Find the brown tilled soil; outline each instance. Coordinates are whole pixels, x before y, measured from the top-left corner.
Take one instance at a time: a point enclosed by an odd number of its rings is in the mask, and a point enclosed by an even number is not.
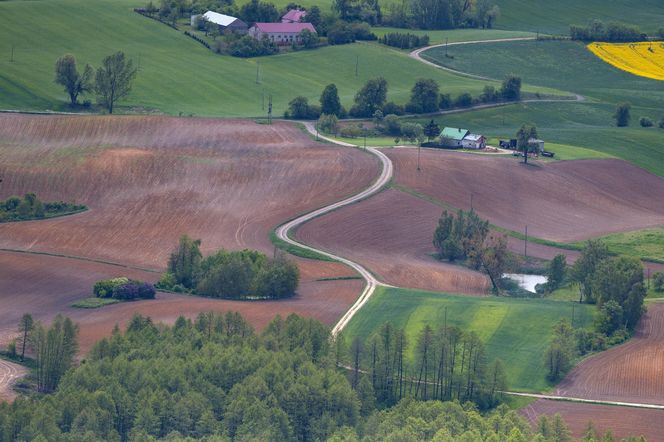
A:
[[[81,352],[85,353],[95,341],[110,333],[116,323],[122,326],[135,312],[149,316],[157,322],[173,323],[178,316],[183,315],[194,318],[200,311],[238,311],[258,329],[262,328],[277,314],[284,316],[295,313],[316,318],[327,324],[335,322],[356,298],[362,289],[364,282],[359,280],[316,281],[321,278],[353,275],[352,271],[342,264],[303,260],[298,260],[302,273],[300,288],[296,297],[277,301],[231,301],[162,293],[158,293],[156,300],[142,301],[116,304],[97,309],[81,309],[69,307],[73,302],[89,296],[91,287],[96,280],[123,275],[153,282],[158,275],[104,264],[59,257],[11,252],[0,252],[0,304],[2,311],[0,318],[0,347],[4,345],[17,334],[17,323],[23,313],[30,312],[38,319],[47,321],[60,312],[80,324],[80,340]]]
[[[296,215],[323,206],[361,190],[379,173],[378,160],[358,150],[314,143],[300,129],[290,124],[259,125],[250,121],[228,121],[158,117],[58,117],[2,115],[0,119],[0,174],[3,178],[0,198],[32,191],[43,200],[62,199],[87,204],[91,210],[82,214],[45,221],[0,224],[0,247],[41,251],[104,259],[158,269],[164,267],[166,258],[184,232],[203,241],[204,254],[220,248],[255,248],[267,251],[272,250],[268,235],[270,229]]]
[[[540,415],[552,416],[559,412],[576,438],[580,438],[588,428],[588,424],[591,420],[595,429],[601,435],[610,430],[617,441],[631,435],[636,436],[644,435],[649,442],[655,442],[664,440],[664,411],[660,410],[643,409],[613,406],[565,402],[546,400],[538,400],[521,411],[536,429],[537,420]]]
[[[609,350],[587,359],[573,369],[558,386],[557,391],[558,395],[591,399],[642,403],[664,405],[664,303],[652,303],[647,306],[648,310],[640,322],[634,337],[627,343]]]
[[[610,233],[664,225],[664,180],[622,160],[585,160],[550,163],[536,162],[527,166],[512,158],[501,158],[425,149],[421,153],[421,171],[416,171],[417,153],[416,149],[394,149],[385,151],[395,164],[395,182],[459,208],[469,209],[472,193],[473,206],[479,215],[502,227],[521,232],[526,224],[530,235],[557,241],[575,241]]]
[[[486,294],[488,289],[487,279],[481,274],[458,266],[440,262],[431,257],[435,251],[432,245],[432,236],[442,211],[438,206],[418,198],[393,189],[389,189],[364,201],[335,211],[306,223],[297,232],[298,239],[321,248],[331,250],[362,264],[376,274],[381,281],[398,286],[456,293],[475,294]]]
[[[296,215],[328,204],[362,190],[379,172],[378,160],[358,150],[314,143],[298,128],[289,124],[259,125],[249,121],[228,121],[159,117],[83,117],[0,115],[0,198],[34,191],[40,199],[75,201],[90,206],[86,213],[49,220],[0,224],[0,248],[44,252],[111,261],[160,271],[165,268],[167,257],[183,233],[202,240],[204,254],[223,247],[231,249],[254,248],[271,254],[273,248],[267,235],[272,228]],[[238,310],[259,328],[275,315],[296,312],[332,324],[361,292],[362,281],[319,281],[315,279],[353,275],[346,266],[298,259],[302,272],[302,283],[297,298],[272,302],[230,302],[161,294],[158,300],[110,306],[91,311],[72,309],[66,306],[89,295],[93,282],[102,278],[123,275],[154,281],[159,274],[72,259],[4,252],[0,254],[0,331],[11,337],[19,316],[30,311],[39,319],[49,319],[58,312],[70,314],[81,323],[83,348],[110,331],[114,323],[126,321],[135,310],[161,320],[172,321],[180,314],[192,315],[202,310]]]

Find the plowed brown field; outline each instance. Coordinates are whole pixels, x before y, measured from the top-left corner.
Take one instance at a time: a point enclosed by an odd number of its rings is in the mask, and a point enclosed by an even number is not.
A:
[[[644,435],[649,442],[663,441],[664,431],[664,411],[613,406],[563,402],[547,400],[538,400],[522,410],[522,414],[535,426],[538,418],[542,414],[552,416],[559,412],[576,438],[580,438],[586,430],[589,421],[593,422],[595,429],[602,434],[610,429],[617,441],[632,435],[637,436]]]
[[[592,399],[643,403],[664,405],[664,303],[653,303],[648,305],[648,310],[640,322],[634,337],[627,343],[609,350],[587,359],[573,369],[558,386],[557,395]]]
[[[417,151],[413,149],[393,149],[385,152],[395,164],[395,181],[419,192],[459,208],[469,209],[472,193],[474,210],[496,225],[512,230],[523,231],[526,224],[530,235],[562,242],[581,240],[610,233],[664,225],[664,180],[622,160],[586,160],[545,163],[539,162],[526,166],[513,158],[502,158],[425,149],[421,153],[421,171],[416,171]]]
[[[345,207],[311,221],[297,230],[297,239],[320,248],[330,250],[364,265],[377,275],[384,282],[398,286],[456,293],[475,294],[486,294],[488,289],[488,280],[481,274],[461,267],[440,262],[431,257],[435,251],[432,245],[432,234],[442,211],[438,206],[418,198],[393,189],[388,189],[358,204]]]
[[[378,173],[378,162],[371,156],[358,150],[314,143],[298,128],[289,124],[260,125],[249,121],[228,121],[157,117],[55,117],[12,115],[0,115],[0,175],[4,180],[0,189],[0,198],[33,190],[43,200],[63,199],[86,204],[91,210],[79,215],[44,221],[0,224],[0,247],[43,251],[105,259],[155,268],[163,268],[167,256],[183,232],[202,240],[204,253],[221,247],[271,249],[268,233],[271,228],[297,214],[311,210],[357,192],[368,185]]]
[[[162,271],[168,255],[183,232],[202,240],[204,254],[222,247],[231,249],[254,248],[271,253],[273,248],[267,235],[272,228],[298,214],[315,209],[362,190],[379,172],[378,160],[359,150],[315,143],[297,127],[283,123],[261,125],[248,121],[228,121],[158,117],[83,117],[0,115],[0,198],[32,191],[44,200],[71,200],[89,205],[89,212],[50,220],[0,224],[0,248],[53,253],[115,262]],[[49,319],[58,312],[68,313],[81,323],[83,348],[138,311],[169,322],[181,314],[194,315],[201,310],[239,310],[258,328],[278,313],[298,312],[332,324],[361,292],[362,281],[315,281],[320,278],[353,275],[351,270],[340,264],[297,259],[302,271],[302,284],[295,299],[271,302],[231,302],[161,294],[157,300],[108,306],[98,310],[77,310],[66,307],[75,300],[88,296],[94,281],[119,274],[154,281],[159,274],[61,257],[2,252],[0,256],[0,334],[11,335],[21,314],[32,311],[38,319]]]

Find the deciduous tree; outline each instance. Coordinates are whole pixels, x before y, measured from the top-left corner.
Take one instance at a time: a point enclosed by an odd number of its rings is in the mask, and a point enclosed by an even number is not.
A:
[[[120,51],[107,57],[102,61],[102,66],[97,69],[95,80],[95,89],[98,103],[105,107],[111,115],[115,105],[119,100],[127,97],[131,90],[132,84],[138,70],[134,68],[132,60],[126,60],[124,53]]]
[[[63,86],[65,91],[69,95],[71,106],[77,105],[79,95],[93,91],[93,70],[91,66],[86,64],[82,73],[79,73],[76,64],[76,60],[74,56],[70,54],[65,54],[56,61],[55,70],[55,82]]]

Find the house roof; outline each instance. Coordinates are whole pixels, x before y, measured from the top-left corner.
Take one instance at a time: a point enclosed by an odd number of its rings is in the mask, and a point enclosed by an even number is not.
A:
[[[472,141],[477,142],[475,141],[479,141],[483,138],[486,138],[482,135],[476,134],[469,134],[463,139],[465,140]]]
[[[469,134],[468,130],[464,129],[445,127],[441,133],[440,136],[443,138],[451,139],[456,141],[460,141]]]
[[[254,27],[262,32],[267,33],[299,33],[306,29],[314,33],[316,32],[314,26],[310,23],[255,23]]]
[[[305,17],[306,13],[306,11],[297,9],[290,9],[286,14],[282,16],[282,21],[289,22],[299,22]]]
[[[203,16],[206,20],[212,23],[222,26],[228,26],[232,23],[238,18],[230,16],[211,11],[207,11]]]

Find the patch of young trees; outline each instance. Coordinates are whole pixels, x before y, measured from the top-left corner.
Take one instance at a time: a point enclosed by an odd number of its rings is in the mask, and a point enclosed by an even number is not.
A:
[[[79,73],[74,55],[66,54],[57,60],[55,67],[55,82],[61,85],[70,98],[70,105],[77,106],[79,96],[95,92],[97,103],[103,107],[112,115],[117,102],[127,97],[131,89],[133,81],[137,73],[137,69],[133,65],[132,60],[127,60],[124,53],[120,51],[104,58],[100,67],[94,72],[91,66],[86,64],[84,71]],[[89,101],[85,101],[85,105],[89,106]]]
[[[389,13],[383,22],[387,25],[401,27],[412,27],[424,29],[450,29],[463,27],[486,28],[492,28],[500,14],[500,8],[491,0],[479,0],[474,2],[463,0],[409,0],[401,3],[392,3],[389,8]]]
[[[207,297],[237,299],[278,299],[294,295],[299,283],[299,270],[296,264],[282,255],[270,258],[259,252],[250,250],[236,251],[221,250],[203,259],[200,249],[200,240],[193,240],[186,235],[181,238],[177,249],[171,254],[168,264],[168,270],[157,284],[158,288],[180,292],[187,292]]]
[[[122,300],[150,299],[154,299],[156,294],[154,286],[149,283],[130,279],[126,277],[118,277],[99,281],[94,284],[93,289],[95,297]]]
[[[27,193],[22,198],[17,196],[12,196],[3,201],[0,201],[0,222],[19,221],[35,219],[42,219],[85,210],[87,206],[59,201],[53,202],[41,202],[34,193]]]
[[[570,25],[570,36],[572,40],[611,42],[630,42],[643,41],[647,40],[647,35],[643,33],[637,26],[614,22],[610,22],[606,24],[600,20],[594,19],[584,26],[574,25]]]
[[[499,293],[502,283],[502,276],[512,265],[512,258],[507,249],[507,239],[503,236],[491,233],[488,221],[481,219],[472,209],[468,212],[461,210],[456,213],[445,210],[440,218],[433,236],[433,244],[438,254],[439,259],[452,262],[460,261],[465,263],[474,269],[483,271],[489,278],[495,291]]]
[[[435,330],[427,324],[419,334],[416,342],[409,343],[403,330],[397,329],[389,322],[384,324],[376,334],[366,341],[357,338],[352,342],[349,352],[351,363],[351,385],[362,395],[373,395],[378,404],[390,406],[408,397],[420,400],[453,400],[474,402],[481,409],[494,408],[501,400],[501,392],[507,389],[503,364],[498,360],[488,363],[483,343],[474,332],[466,333],[455,327],[443,326]],[[408,345],[414,345],[415,357],[411,364],[408,357],[411,351]]]
[[[103,440],[113,441],[200,440],[204,441],[249,440],[301,441],[308,440],[350,441],[419,440],[502,440],[511,442],[542,439],[518,413],[501,404],[496,411],[480,413],[476,407],[458,402],[422,401],[406,398],[392,408],[378,409],[373,396],[371,374],[359,374],[366,390],[353,389],[349,380],[335,365],[329,330],[317,321],[292,315],[285,319],[277,317],[258,335],[238,313],[219,314],[205,311],[192,320],[180,316],[173,326],[156,325],[147,317],[136,315],[130,319],[124,332],[116,328],[111,336],[98,342],[87,355],[85,362],[70,370],[51,394],[28,398],[20,397],[12,404],[0,402],[0,434],[4,440]],[[456,354],[451,396],[491,399],[492,385],[496,391],[502,384],[501,370],[483,366],[485,355],[475,339],[449,328],[450,336],[437,333],[426,346],[429,369],[426,397],[448,393],[447,378],[451,366],[444,362],[442,377],[437,374],[440,355]],[[49,357],[59,355],[60,364],[44,361],[43,370],[62,372],[75,350],[75,325],[65,319],[57,319],[44,337],[50,333]],[[405,344],[398,339],[386,345],[380,340],[375,345],[390,350],[389,359],[376,359],[376,386],[383,384],[382,366],[392,370],[394,351]],[[402,391],[417,389],[409,374],[416,372],[421,362],[404,376]],[[424,342],[418,349],[417,359],[422,360]],[[424,384],[420,383],[419,397],[424,395]],[[393,330],[385,336],[395,337]]]

